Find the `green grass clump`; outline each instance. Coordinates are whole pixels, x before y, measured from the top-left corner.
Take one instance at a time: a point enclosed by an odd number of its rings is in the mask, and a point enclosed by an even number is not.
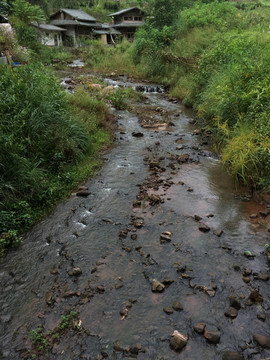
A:
[[[20,241],[19,233],[28,228],[61,197],[66,195],[68,191],[89,174],[98,166],[99,161],[96,157],[96,152],[110,140],[109,130],[111,126],[105,127],[112,122],[106,104],[82,92],[73,96],[66,93],[52,75],[42,68],[35,66],[24,66],[13,70],[0,65],[0,116],[1,120],[0,127],[0,250],[2,254],[6,248],[13,245],[18,245]]]

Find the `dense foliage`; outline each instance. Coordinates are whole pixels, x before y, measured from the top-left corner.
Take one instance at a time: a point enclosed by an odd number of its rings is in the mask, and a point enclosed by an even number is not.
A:
[[[178,12],[178,20],[174,21],[174,26],[157,26],[154,21],[149,21],[146,26],[137,32],[135,42],[132,49],[133,58],[136,64],[147,74],[170,85],[172,95],[180,98],[188,105],[192,105],[197,112],[198,116],[206,121],[206,125],[216,134],[215,138],[222,154],[224,163],[229,164],[230,171],[243,181],[255,187],[270,187],[270,132],[269,109],[269,83],[270,71],[269,62],[270,52],[268,31],[270,12],[268,8],[256,3],[232,3],[215,1],[206,3],[198,2]],[[166,16],[158,22],[166,21]],[[157,9],[160,1],[156,1]]]
[[[0,66],[0,121],[0,235],[0,250],[17,241],[16,232],[32,225],[37,218],[41,214],[81,178],[81,174],[77,173],[76,166],[98,146],[109,139],[100,126],[105,123],[108,113],[106,104],[100,100],[82,92],[76,98],[67,95],[52,75],[42,68],[30,65],[12,70],[4,66]],[[84,112],[92,115],[83,117],[80,110],[83,101]]]

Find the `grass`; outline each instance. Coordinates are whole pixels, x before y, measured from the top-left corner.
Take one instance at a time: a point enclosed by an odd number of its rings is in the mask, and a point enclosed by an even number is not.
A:
[[[101,163],[102,149],[110,144],[114,121],[108,110],[106,103],[101,99],[81,89],[77,94],[68,96],[59,86],[54,78],[46,70],[28,66],[12,71],[0,66],[1,78],[0,88],[2,96],[0,100],[1,130],[0,140],[1,146],[0,165],[3,170],[0,176],[0,254],[4,254],[7,248],[14,246],[18,246],[21,240],[20,233],[30,228],[36,221],[53,207],[58,200],[66,196],[77,184],[93,174],[95,170]]]

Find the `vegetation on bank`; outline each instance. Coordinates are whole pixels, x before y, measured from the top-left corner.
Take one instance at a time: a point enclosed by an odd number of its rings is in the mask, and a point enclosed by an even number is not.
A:
[[[150,15],[145,26],[138,30],[133,44],[121,43],[116,49],[107,47],[99,43],[93,43],[83,51],[87,66],[92,70],[108,73],[113,72],[119,74],[123,73],[136,77],[146,77],[170,86],[170,95],[180,98],[188,106],[192,106],[197,113],[197,117],[203,120],[207,130],[212,132],[217,149],[221,154],[223,162],[237,179],[256,189],[270,188],[270,135],[269,106],[269,77],[270,37],[269,33],[270,9],[267,4],[259,2],[247,2],[205,1],[197,2],[152,0],[148,2],[141,2]]]
[[[65,92],[53,76],[40,65],[30,65],[16,68],[12,70],[0,65],[0,116],[1,120],[0,127],[0,238],[0,253],[9,246],[18,244],[20,240],[18,235],[22,230],[27,229],[43,214],[55,204],[57,200],[66,195],[80,181],[84,180],[99,164],[100,159],[97,155],[100,151],[101,147],[110,142],[110,128],[112,120],[105,102],[96,96],[81,89],[79,94],[70,95]]]
[[[270,37],[269,33],[270,15],[270,8],[263,6],[259,3],[202,2],[195,2],[188,8],[179,0],[177,13],[175,7],[176,2],[166,2],[167,10],[166,15],[172,10],[178,15],[173,17],[171,23],[160,11],[163,1],[159,1],[160,7],[156,9],[159,21],[157,22],[154,14],[136,34],[135,43],[125,51],[125,56],[130,58],[136,66],[134,73],[139,73],[170,86],[171,95],[182,99],[185,104],[194,108],[198,117],[203,120],[208,130],[212,132],[217,148],[229,170],[236,178],[254,188],[258,189],[269,188],[270,184],[270,124],[269,117]],[[93,68],[106,68],[100,60]],[[125,60],[129,64],[127,69],[132,70],[133,64]],[[119,72],[126,72],[122,67]],[[110,63],[114,64],[112,56]]]

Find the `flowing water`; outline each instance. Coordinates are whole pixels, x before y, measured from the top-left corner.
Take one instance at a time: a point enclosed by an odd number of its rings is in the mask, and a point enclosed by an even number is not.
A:
[[[134,357],[141,359],[170,359],[197,360],[220,359],[226,349],[243,353],[244,359],[266,359],[270,353],[252,342],[255,332],[270,337],[269,318],[270,301],[268,281],[259,280],[260,275],[269,273],[264,247],[270,237],[258,218],[250,221],[249,215],[263,208],[235,189],[233,178],[228,176],[215,155],[210,152],[202,136],[196,134],[196,125],[190,124],[192,113],[179,103],[170,101],[166,94],[144,90],[143,85],[137,84],[146,93],[146,101],[136,104],[134,112],[114,111],[118,118],[119,130],[116,134],[116,145],[104,158],[104,165],[97,176],[86,183],[90,193],[86,199],[73,194],[27,234],[21,249],[9,253],[1,262],[1,357],[7,359],[20,359],[30,347],[29,332],[39,326],[47,333],[58,325],[60,317],[74,310],[79,313],[82,327],[87,330],[88,337],[74,331],[67,332],[49,354],[39,357],[46,359],[118,359]],[[192,328],[199,322],[204,322],[207,330],[220,330],[219,344],[210,343]],[[140,127],[137,114],[142,114],[151,106],[151,119],[161,122],[165,115],[170,125]],[[188,343],[180,353],[173,351],[169,344],[174,329],[188,336]],[[223,315],[230,305],[229,298],[232,294],[241,300],[241,307],[236,318],[232,319]],[[255,287],[263,297],[263,302],[250,304],[249,295]],[[166,314],[163,309],[171,306],[176,300],[182,304],[183,310]],[[163,293],[154,293],[151,288],[154,280],[166,283]],[[171,241],[160,242],[160,234],[165,231],[170,232]],[[68,271],[79,266],[83,273],[79,276],[69,276]],[[141,344],[141,349],[137,355],[127,349],[135,344]],[[242,280],[245,269],[250,279],[248,284]],[[243,256],[247,250],[256,257]],[[203,223],[208,229],[198,230]],[[257,318],[265,314],[265,322]],[[201,217],[200,221],[194,220],[194,215]]]

